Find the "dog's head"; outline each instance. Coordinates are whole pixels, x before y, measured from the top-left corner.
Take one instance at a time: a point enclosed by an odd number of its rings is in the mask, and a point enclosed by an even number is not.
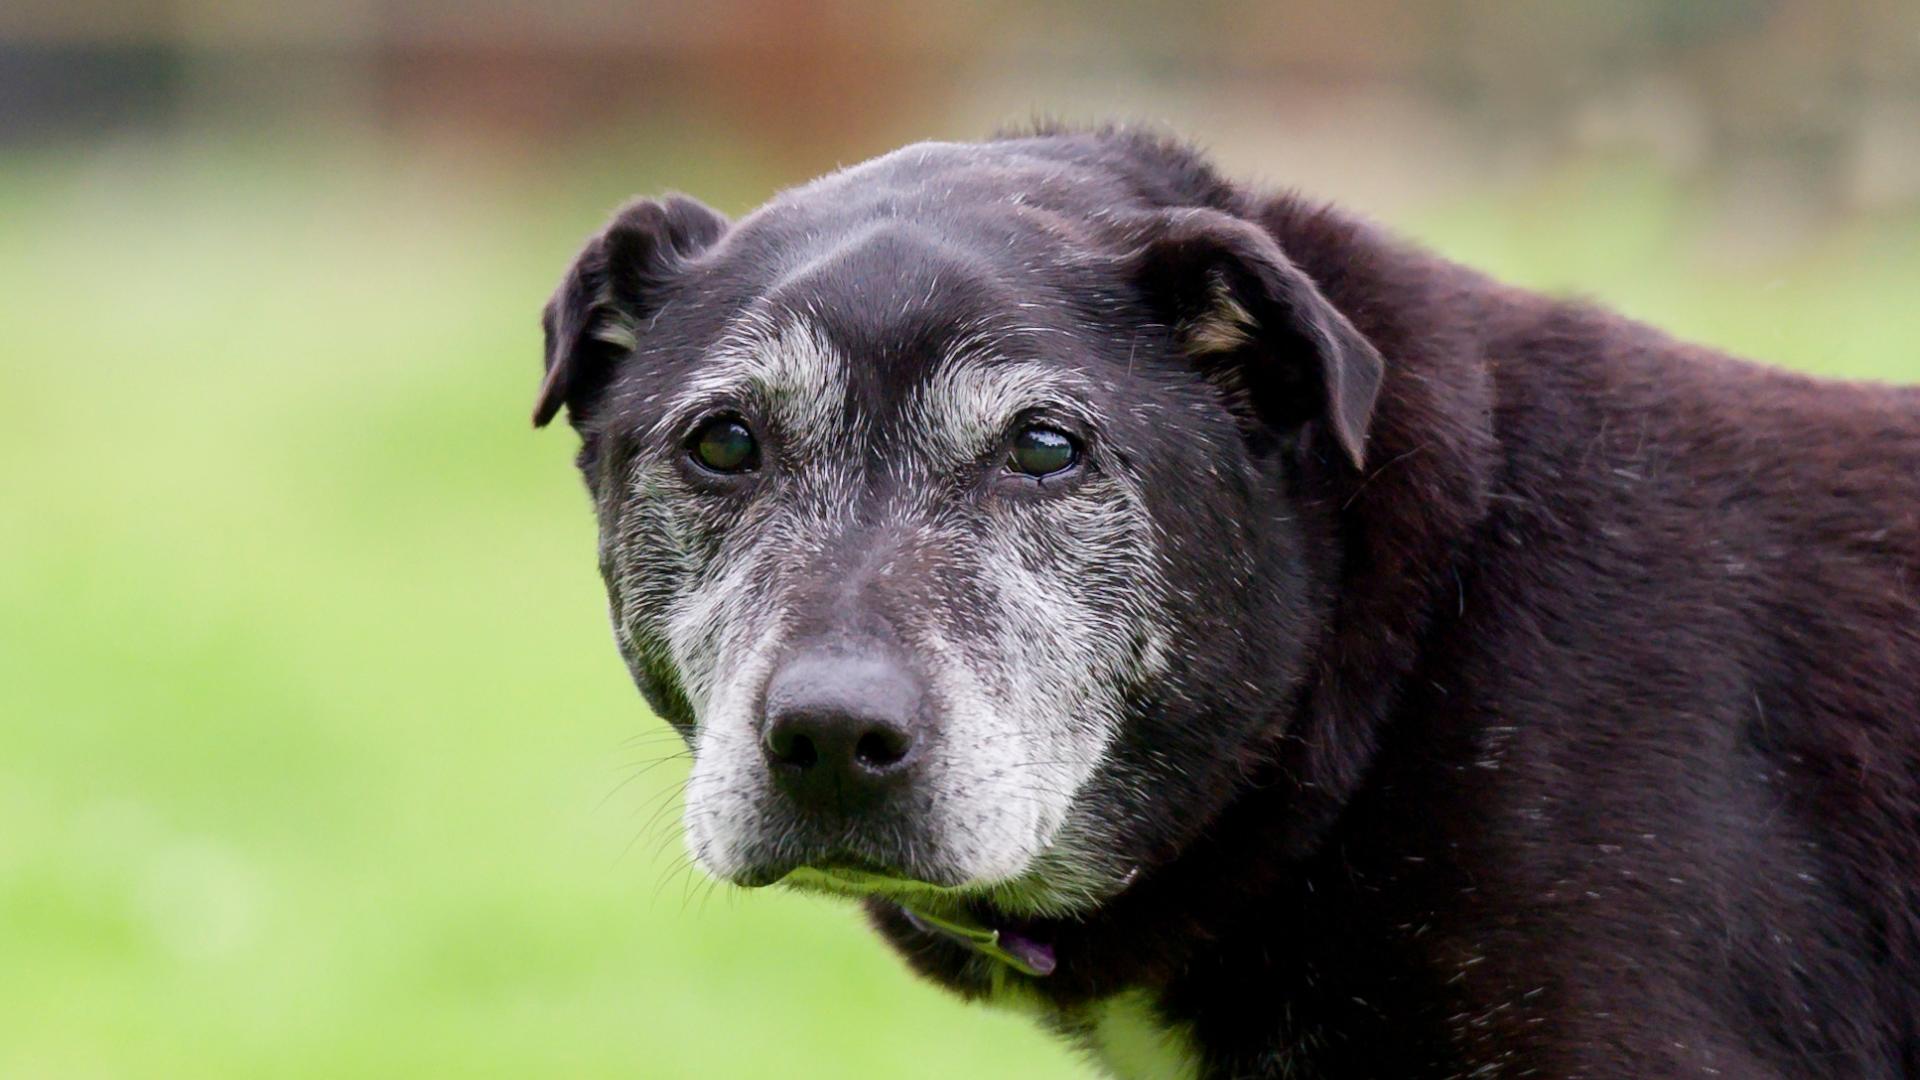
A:
[[[959,896],[1025,915],[1067,913],[1099,902],[1184,843],[1278,736],[1274,702],[1287,700],[1331,604],[1329,479],[1362,462],[1381,358],[1264,231],[1219,199],[1183,198],[1176,183],[1111,158],[1098,140],[1051,138],[909,148],[785,194],[736,225],[686,197],[632,203],[586,246],[546,309],[546,372],[535,423],[568,409],[600,520],[600,555],[618,645],[648,701],[693,747],[685,820],[691,851],[713,875],[747,885],[782,880],[933,905]]]

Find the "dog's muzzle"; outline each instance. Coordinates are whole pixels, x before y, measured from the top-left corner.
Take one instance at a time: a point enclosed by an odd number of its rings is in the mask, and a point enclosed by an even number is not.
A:
[[[937,734],[933,703],[926,679],[889,643],[838,638],[801,645],[775,665],[764,690],[759,739],[761,758],[771,782],[776,843],[764,850],[779,861],[757,865],[745,877],[755,883],[773,881],[802,866],[834,874],[945,886],[958,885],[961,875],[940,860],[927,819],[929,764]]]

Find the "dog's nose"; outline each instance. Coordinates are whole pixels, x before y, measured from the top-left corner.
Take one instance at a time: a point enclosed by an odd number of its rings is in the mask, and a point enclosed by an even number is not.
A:
[[[767,687],[763,749],[776,780],[797,801],[814,809],[844,811],[855,809],[850,801],[873,795],[901,781],[917,759],[923,682],[900,661],[880,651],[805,652],[786,661],[774,673]]]

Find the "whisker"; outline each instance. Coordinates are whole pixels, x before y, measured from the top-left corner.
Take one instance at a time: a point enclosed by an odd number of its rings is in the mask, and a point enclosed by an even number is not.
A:
[[[629,786],[661,765],[673,761],[692,758],[690,752],[671,755],[644,764],[621,781],[596,804],[595,811],[600,810],[613,798]]]

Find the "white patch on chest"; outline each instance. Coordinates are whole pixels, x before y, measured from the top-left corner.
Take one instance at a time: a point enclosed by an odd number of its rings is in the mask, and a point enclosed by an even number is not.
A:
[[[1191,1034],[1184,1025],[1168,1023],[1160,1014],[1150,993],[1135,989],[1112,997],[1089,1007],[1085,1013],[1085,1046],[1109,1074],[1121,1080],[1190,1080],[1198,1075],[1200,1062],[1192,1044]]]

